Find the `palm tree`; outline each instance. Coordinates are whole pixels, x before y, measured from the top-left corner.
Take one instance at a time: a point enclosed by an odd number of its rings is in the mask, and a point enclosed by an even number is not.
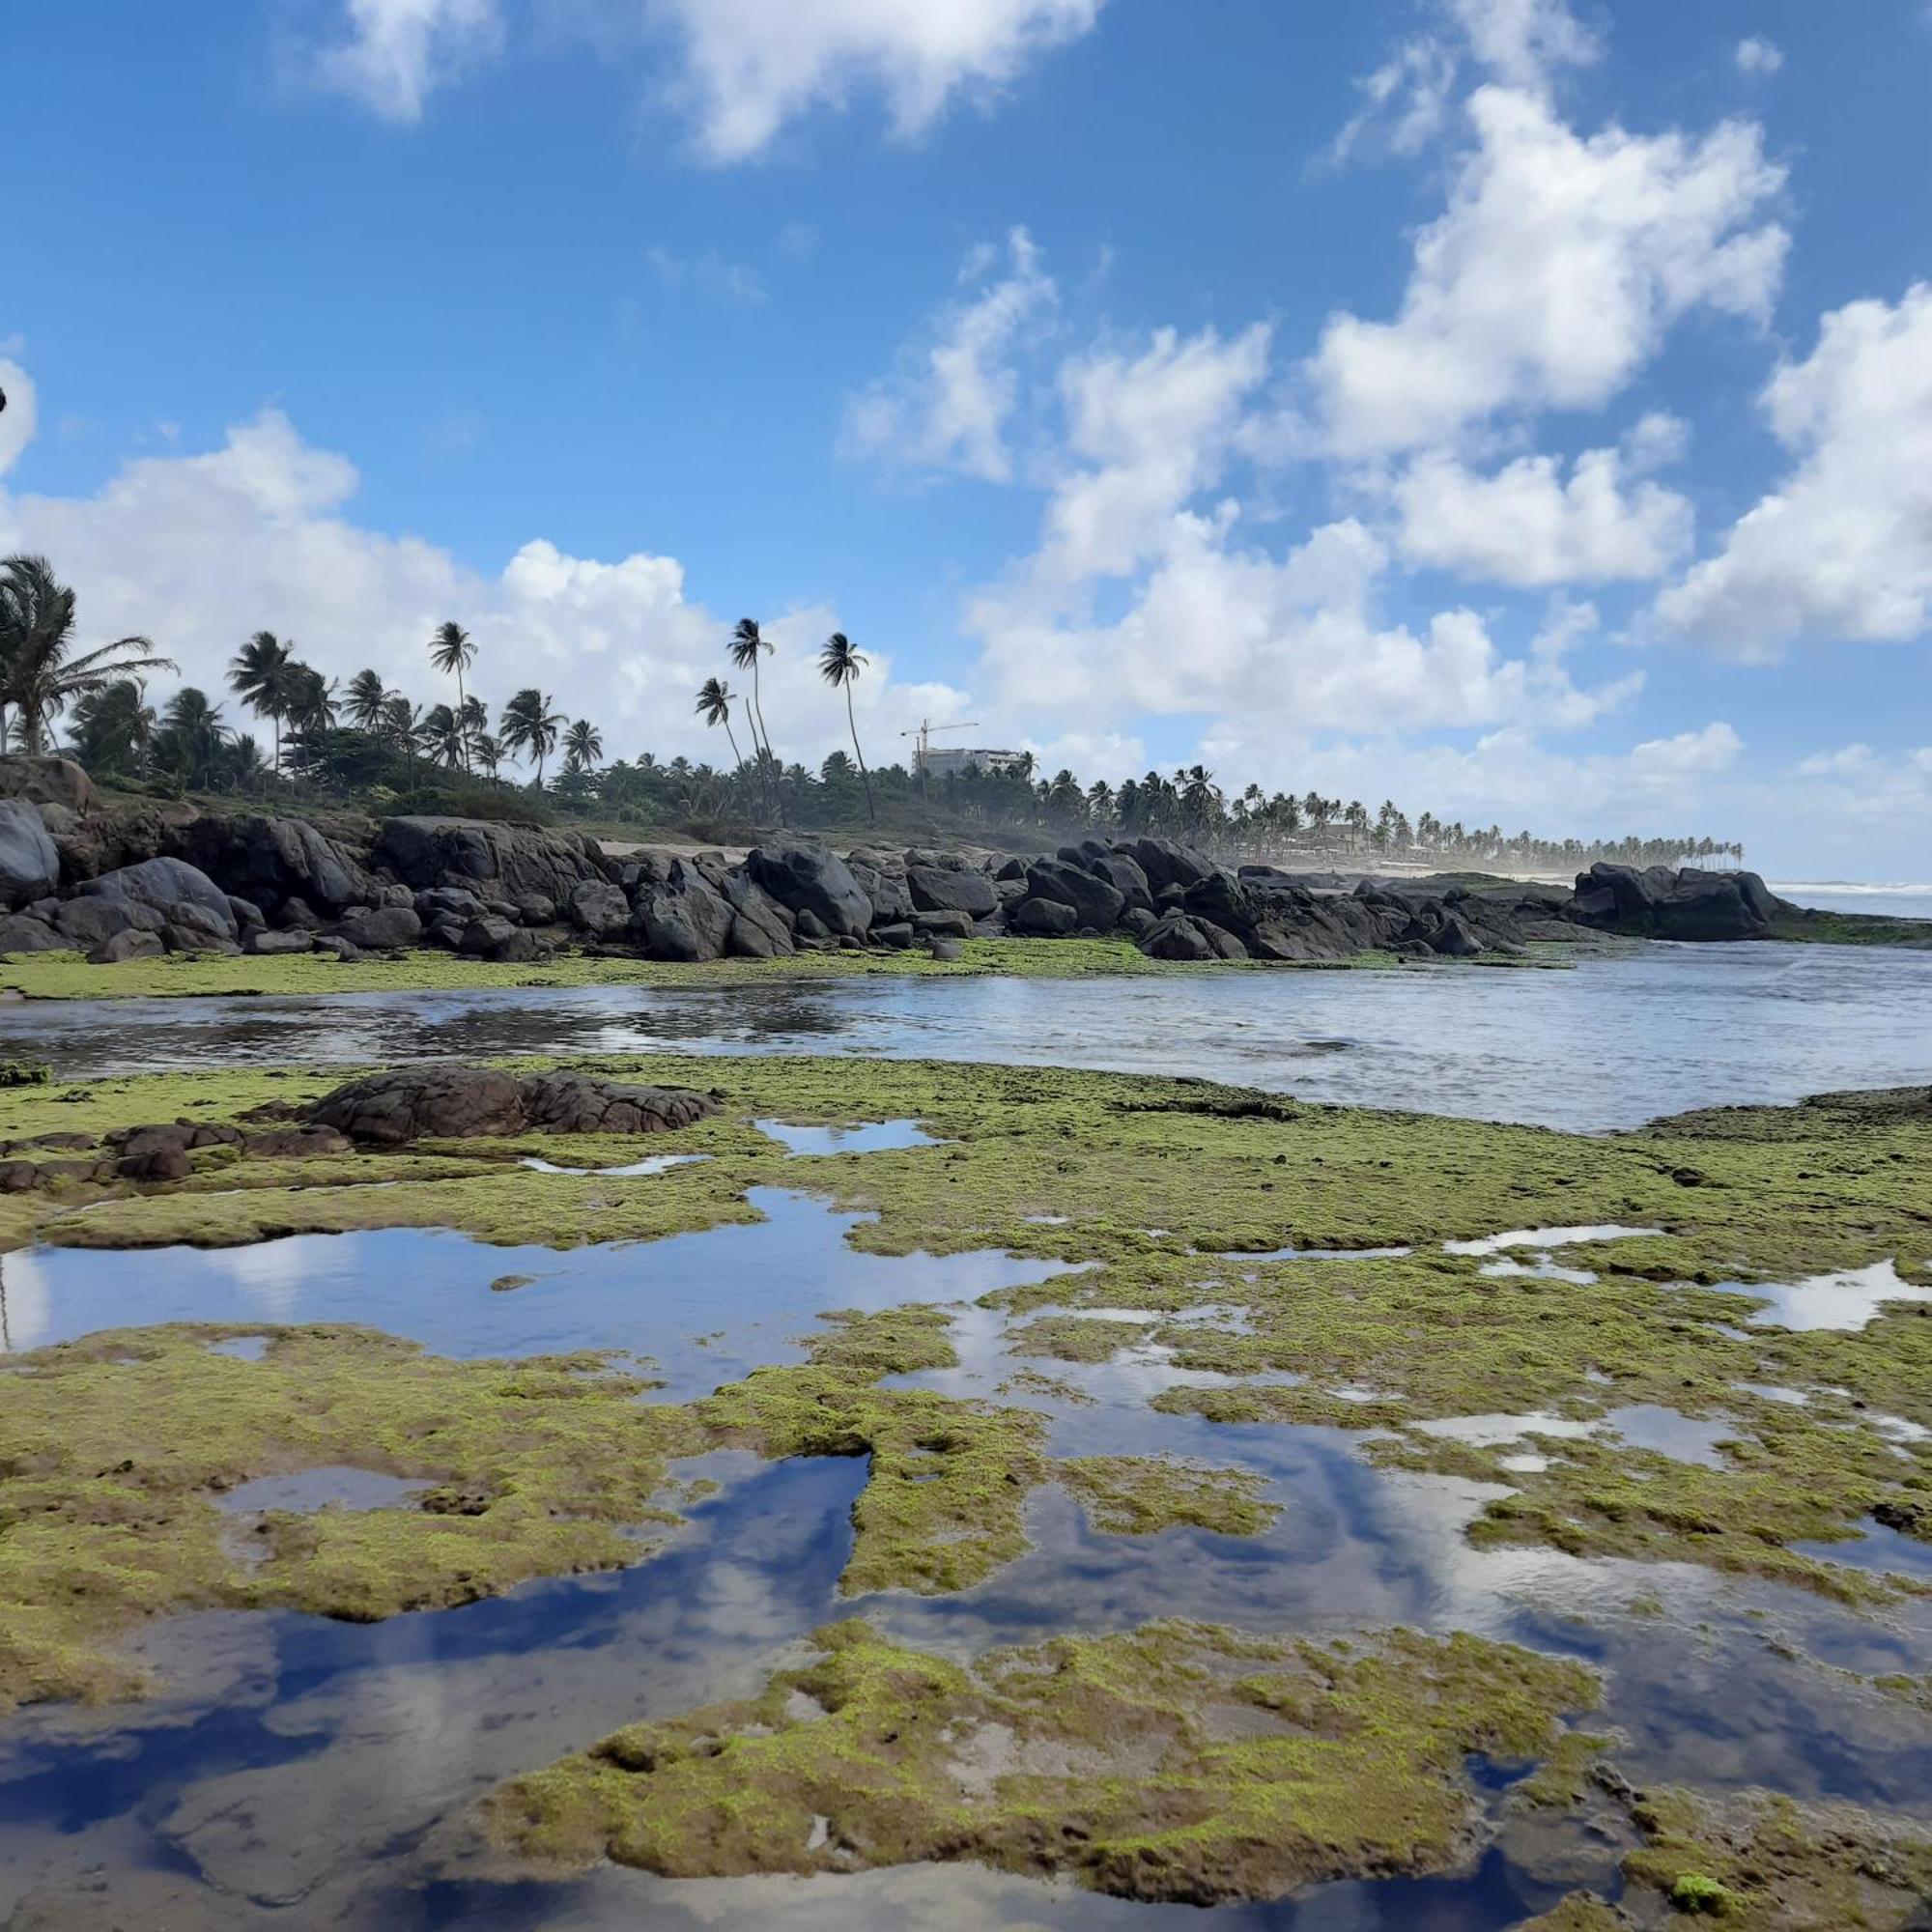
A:
[[[775,645],[763,639],[757,620],[747,617],[739,620],[727,647],[733,664],[742,670],[749,668],[753,672],[753,690],[751,712],[755,758],[770,792],[768,766],[776,763],[761,708],[760,667],[762,656],[773,652]],[[772,801],[775,810],[779,810],[775,794]]]
[[[229,735],[218,709],[201,689],[189,685],[175,693],[163,710],[160,726],[155,737],[153,751],[155,766],[167,773],[185,789],[209,789],[216,782],[222,753]]]
[[[57,582],[45,557],[14,554],[0,564],[0,742],[14,720],[23,749],[31,755],[42,753],[53,720],[69,702],[134,673],[178,668],[142,636],[125,638],[71,658],[77,604],[72,590]]]
[[[493,780],[497,776],[504,751],[497,738],[483,729],[472,734],[471,742],[475,763]],[[478,700],[469,699],[472,704]]]
[[[447,704],[439,704],[430,708],[421,722],[420,736],[424,749],[434,761],[449,769],[455,769],[467,763],[468,741],[456,714]]]
[[[351,679],[346,692],[346,710],[352,722],[356,727],[373,734],[380,731],[386,708],[393,694],[386,689],[381,676],[374,668],[365,668]]]
[[[503,708],[500,721],[500,733],[506,751],[531,757],[536,765],[535,788],[542,790],[544,761],[556,746],[559,734],[567,721],[562,713],[552,710],[553,699],[534,686],[519,690]]]
[[[866,656],[854,647],[844,634],[836,631],[827,640],[820,653],[820,673],[834,688],[843,688],[848,711],[848,724],[866,791],[869,822],[876,824],[876,815],[869,777],[859,742],[853,707],[852,688],[867,661]]]
[[[721,724],[724,727],[734,754],[734,762],[742,773],[743,764],[730,724],[730,710],[734,696],[724,682],[715,676],[706,680],[697,693],[696,709],[708,726],[715,727]]]
[[[413,787],[415,755],[419,745],[422,726],[421,713],[407,696],[396,693],[385,699],[378,735],[393,749],[404,753],[410,783]]]
[[[475,660],[477,646],[469,634],[454,621],[446,621],[439,627],[430,643],[430,656],[434,668],[444,674],[455,674],[458,690],[458,704],[455,715],[460,718],[468,711],[463,675]],[[468,746],[464,750],[464,763],[468,769]]]
[[[131,777],[140,771],[157,723],[156,711],[146,703],[143,687],[133,679],[121,679],[79,696],[73,707],[72,746],[77,758],[92,774]]]
[[[269,717],[273,724],[274,768],[278,774],[281,768],[281,741],[283,721],[293,712],[298,693],[298,672],[302,668],[295,658],[292,645],[284,643],[266,629],[253,635],[232,659],[229,668],[229,686],[248,708],[258,716]]]
[[[579,719],[569,726],[564,739],[567,762],[579,773],[588,773],[601,761],[604,748],[601,733],[591,721]]]

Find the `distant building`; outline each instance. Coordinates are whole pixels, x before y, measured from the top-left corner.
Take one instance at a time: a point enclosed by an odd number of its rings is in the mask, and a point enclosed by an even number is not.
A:
[[[1000,775],[1024,770],[1028,754],[1014,751],[983,748],[962,749],[933,747],[924,753],[924,770],[929,777],[936,778],[964,772],[968,767],[976,767],[985,775]]]

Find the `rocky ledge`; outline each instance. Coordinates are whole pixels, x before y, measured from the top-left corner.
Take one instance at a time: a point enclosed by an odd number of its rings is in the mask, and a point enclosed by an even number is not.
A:
[[[1684,940],[1752,940],[1795,913],[1752,873],[1596,866],[1570,889],[1534,885],[1484,890],[1403,880],[1292,874],[1267,866],[1228,867],[1172,838],[1086,839],[1046,858],[867,844],[841,855],[821,844],[788,839],[757,848],[736,865],[716,854],[617,856],[580,833],[423,815],[327,821],[157,806],[102,810],[84,774],[62,759],[0,759],[0,955],[75,950],[99,964],[170,953],[328,953],[342,959],[424,946],[510,964],[545,958],[563,947],[691,963],[847,949],[926,947],[944,958],[966,937],[1130,936],[1149,956],[1171,960],[1321,961],[1379,951],[1409,956],[1470,957],[1608,932]]]

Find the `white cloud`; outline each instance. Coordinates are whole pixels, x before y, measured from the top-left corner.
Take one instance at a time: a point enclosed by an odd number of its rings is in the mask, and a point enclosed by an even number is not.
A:
[[[1762,393],[1762,405],[1774,432],[1798,460],[1791,473],[1736,524],[1719,554],[1697,564],[1658,601],[1663,623],[1741,657],[1769,658],[1798,637],[1901,642],[1920,637],[1932,623],[1932,284],[1915,284],[1897,304],[1861,299],[1826,315],[1811,356],[1782,365]]]
[[[760,305],[767,300],[767,293],[759,271],[748,265],[724,260],[713,246],[694,256],[680,256],[658,244],[646,250],[646,262],[661,282],[672,287],[690,287],[712,298],[743,305]]]
[[[681,46],[683,67],[671,92],[694,120],[698,152],[716,164],[746,160],[764,151],[786,124],[813,105],[842,107],[862,92],[882,97],[896,134],[912,138],[926,128],[962,93],[985,97],[1008,85],[1037,56],[1091,30],[1103,0],[651,0],[647,15],[670,28]]]
[[[536,682],[567,712],[599,720],[611,757],[643,751],[726,763],[729,753],[693,715],[693,693],[706,675],[724,673],[726,621],[689,597],[681,562],[647,552],[610,561],[573,555],[541,537],[524,544],[497,574],[474,572],[435,543],[368,530],[347,515],[360,480],[347,458],[307,445],[287,417],[272,410],[232,429],[218,450],[128,460],[95,497],[73,497],[0,494],[0,552],[43,551],[78,592],[83,643],[139,631],[181,664],[183,677],[225,700],[232,723],[249,723],[226,693],[226,662],[242,639],[261,627],[292,639],[306,661],[343,680],[370,664],[423,703],[449,696],[427,663],[426,642],[436,625],[452,616],[470,629],[481,646],[471,688],[497,703],[516,686]],[[773,618],[764,627],[779,647],[764,670],[764,707],[781,753],[811,762],[846,740],[842,698],[817,677],[812,654],[837,620],[832,611],[803,608]],[[965,696],[944,684],[895,684],[890,656],[859,638],[871,661],[854,692],[862,737],[872,737],[882,764],[899,750],[892,734],[923,714],[960,716]]]
[[[1750,77],[1769,75],[1780,70],[1784,63],[1783,53],[1774,42],[1759,36],[1750,36],[1740,41],[1735,49],[1735,62],[1740,72]]]
[[[311,50],[314,75],[323,86],[346,94],[384,119],[407,123],[419,120],[429,94],[501,53],[504,27],[497,0],[345,0],[343,36]]]
[[[1638,743],[1629,755],[1633,772],[1640,777],[1670,778],[1717,773],[1731,769],[1744,749],[1744,741],[1729,724],[1716,721],[1701,729]]]
[[[1446,126],[1458,71],[1456,55],[1442,40],[1426,34],[1403,42],[1385,62],[1355,83],[1364,102],[1329,145],[1325,159],[1340,166],[1368,149],[1402,156],[1416,154],[1436,137]]]
[[[1555,69],[1589,64],[1601,57],[1598,38],[1576,19],[1563,0],[1448,0],[1448,8],[1479,64],[1511,87],[1539,92],[1548,87]]]
[[[876,382],[848,403],[842,440],[847,453],[908,469],[947,469],[986,480],[1009,481],[1014,469],[1005,435],[1019,393],[1020,374],[1013,359],[1030,333],[1040,327],[1057,300],[1056,285],[1040,267],[1038,249],[1024,228],[1014,228],[1008,238],[1006,273],[986,283],[998,256],[982,247],[969,256],[962,280],[984,283],[977,293],[941,312],[922,341],[902,353],[894,375]]]
[[[37,389],[25,369],[13,359],[0,355],[0,391],[6,396],[7,406],[0,413],[0,478],[4,476],[34,437],[38,419]]]
[[[1479,579],[1523,586],[1661,578],[1690,551],[1694,518],[1689,499],[1649,480],[1627,489],[1623,457],[1613,448],[1585,451],[1574,461],[1567,480],[1557,458],[1523,456],[1492,474],[1477,474],[1444,452],[1428,454],[1414,461],[1392,488],[1403,553],[1408,560]]]
[[[1600,408],[1633,379],[1674,320],[1698,307],[1761,319],[1779,279],[1788,237],[1762,213],[1784,181],[1782,171],[1765,159],[1757,128],[1729,122],[1698,140],[1677,132],[1644,137],[1612,126],[1591,137],[1578,136],[1536,93],[1492,85],[1479,88],[1468,102],[1477,144],[1455,172],[1447,211],[1417,237],[1411,276],[1395,321],[1370,322],[1345,311],[1330,319],[1309,369],[1335,451],[1350,457],[1435,444],[1503,410]]]

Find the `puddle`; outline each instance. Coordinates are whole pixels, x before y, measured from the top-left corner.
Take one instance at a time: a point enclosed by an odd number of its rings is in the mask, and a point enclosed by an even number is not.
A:
[[[1583,1438],[1594,1433],[1596,1421],[1581,1421],[1538,1411],[1519,1414],[1492,1413],[1420,1421],[1413,1426],[1420,1433],[1462,1442],[1477,1447],[1494,1447],[1521,1440],[1533,1435],[1558,1438]]]
[[[1800,1553],[1863,1570],[1932,1580],[1932,1544],[1907,1535],[1889,1526],[1867,1520],[1858,1537],[1843,1541],[1794,1544],[1792,1548]]]
[[[1546,1251],[1584,1243],[1661,1235],[1666,1231],[1653,1227],[1634,1227],[1612,1224],[1584,1225],[1510,1231],[1475,1239],[1445,1241],[1442,1245],[1445,1253],[1472,1256],[1495,1255],[1514,1248],[1533,1248]]]
[[[1266,1251],[1216,1251],[1216,1258],[1232,1262],[1267,1263],[1293,1259],[1349,1261],[1406,1258],[1413,1253],[1410,1246],[1391,1246],[1356,1249],[1311,1249],[1286,1246]],[[1197,1254],[1209,1251],[1194,1250]]]
[[[1932,1302],[1932,1290],[1901,1281],[1893,1260],[1885,1260],[1863,1268],[1812,1277],[1794,1284],[1717,1284],[1723,1292],[1755,1297],[1771,1304],[1746,1318],[1748,1328],[1780,1327],[1792,1330],[1838,1329],[1853,1330],[1864,1327],[1888,1301]]]
[[[1697,1419],[1662,1406],[1643,1404],[1614,1408],[1602,1419],[1601,1427],[1632,1447],[1708,1468],[1721,1468],[1727,1465],[1715,1447],[1719,1441],[1738,1435],[1736,1420],[1726,1417]]]
[[[916,1120],[898,1120],[846,1126],[798,1125],[768,1118],[755,1120],[753,1123],[765,1136],[781,1144],[794,1156],[821,1156],[844,1153],[893,1151],[946,1144],[937,1137],[927,1134]]]
[[[1511,1259],[1500,1259],[1485,1262],[1477,1271],[1482,1275],[1494,1277],[1517,1276],[1557,1280],[1578,1286],[1592,1286],[1601,1278],[1593,1271],[1557,1264],[1548,1254],[1544,1254],[1535,1263],[1524,1263]]]
[[[294,1473],[251,1479],[214,1496],[215,1507],[229,1515],[251,1515],[273,1511],[312,1514],[328,1507],[356,1512],[403,1506],[434,1485],[421,1479],[402,1477],[347,1464],[322,1465]]]
[[[1744,1382],[1735,1382],[1729,1385],[1735,1390],[1766,1400],[1793,1406],[1806,1406],[1811,1399],[1807,1391],[1777,1385]]]
[[[649,1157],[631,1164],[602,1168],[587,1168],[559,1165],[535,1156],[523,1157],[518,1163],[525,1168],[547,1174],[579,1177],[592,1177],[612,1179],[653,1176],[682,1165],[705,1161],[712,1157],[699,1153],[673,1153]]]
[[[793,1338],[812,1328],[820,1312],[840,1308],[881,1309],[912,1301],[971,1301],[997,1289],[1043,1283],[1077,1270],[1068,1264],[980,1251],[943,1257],[868,1255],[851,1248],[845,1236],[867,1215],[834,1212],[818,1199],[773,1187],[747,1192],[764,1220],[647,1242],[580,1247],[494,1246],[450,1232],[400,1229],[294,1236],[240,1248],[119,1251],[49,1248],[0,1257],[0,1280],[17,1289],[9,1334],[14,1350],[42,1346],[103,1328],[178,1321],[360,1323],[408,1337],[439,1353],[469,1358],[611,1349],[653,1355],[667,1385],[655,1399],[684,1401],[765,1364],[802,1359]],[[491,1291],[521,1279],[515,1293]]]
[[[270,1338],[266,1335],[243,1335],[208,1343],[209,1352],[231,1358],[248,1361],[261,1361],[267,1352]]]

